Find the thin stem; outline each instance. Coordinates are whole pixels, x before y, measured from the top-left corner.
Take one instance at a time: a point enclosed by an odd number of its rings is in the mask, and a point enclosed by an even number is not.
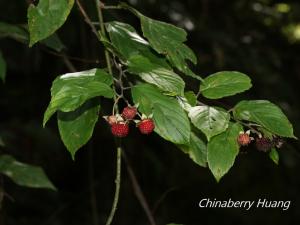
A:
[[[165,191],[155,204],[152,210],[152,211],[153,216],[157,210],[162,202],[163,202],[169,193],[179,188],[176,187],[173,187]]]
[[[134,190],[134,192],[144,211],[145,212],[150,224],[151,225],[156,225],[156,223],[151,211],[148,203],[144,195],[136,177],[136,176],[124,151],[122,155],[126,163],[127,170]]]
[[[105,5],[101,7],[104,9],[122,9],[122,7],[120,6],[105,6]]]
[[[101,32],[101,36],[102,35],[106,36],[106,32],[104,24],[102,9],[102,8],[104,4],[99,0],[95,0],[95,2],[97,10],[99,22]],[[106,49],[105,51],[105,56],[108,69],[108,71],[111,75],[112,73],[112,68],[110,60],[109,52]]]
[[[118,112],[118,104],[119,100],[123,97],[122,96],[118,96],[115,100],[113,106],[112,115],[115,115],[115,112],[119,113]]]
[[[95,0],[95,2],[97,10],[98,17],[101,33],[102,36],[103,34],[106,38],[106,31],[105,29],[103,16],[102,9],[104,5],[100,0]],[[105,54],[105,58],[109,74],[113,75],[112,70],[112,66],[111,64],[109,52],[105,49],[104,54]],[[113,113],[115,109],[116,108],[117,113],[118,111],[117,97],[115,94],[114,96],[115,105],[114,103]],[[113,85],[114,94],[115,93],[117,94],[115,86]]]
[[[84,18],[86,23],[90,26],[93,32],[97,37],[100,41],[100,37],[99,33],[98,33],[96,28],[89,17],[81,4],[79,0],[76,0],[76,3],[81,13]]]
[[[90,192],[90,200],[92,215],[93,225],[99,225],[98,209],[97,205],[97,201],[95,189],[94,174],[94,165],[93,158],[94,160],[93,153],[93,142],[90,142],[89,145],[89,174]]]
[[[62,57],[65,64],[68,69],[72,72],[76,72],[77,71],[75,67],[66,55],[63,53]]]
[[[234,120],[237,122],[250,129],[250,131],[251,131],[259,136],[261,135],[261,133],[257,131],[257,130],[252,127],[254,124],[250,124],[252,125],[243,122],[239,120]],[[260,125],[255,125],[258,126]]]
[[[81,62],[84,63],[96,64],[100,63],[100,60],[97,59],[93,60],[79,58],[77,57],[69,56],[63,53],[57,53],[57,52],[45,49],[42,49],[46,51],[45,52],[55,56],[63,58],[65,57],[70,60],[75,61]]]
[[[115,192],[114,199],[110,214],[107,220],[106,225],[110,225],[111,224],[114,217],[115,213],[116,212],[119,199],[120,190],[121,178],[121,162],[122,150],[121,146],[118,146],[117,149],[117,165],[116,169],[117,169],[116,173],[115,186]]]

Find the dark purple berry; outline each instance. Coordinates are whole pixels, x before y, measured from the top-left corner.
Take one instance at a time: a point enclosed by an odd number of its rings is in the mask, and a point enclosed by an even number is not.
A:
[[[256,138],[255,143],[257,150],[264,152],[266,152],[270,150],[273,146],[273,144],[271,140],[268,138],[262,137],[260,138]]]

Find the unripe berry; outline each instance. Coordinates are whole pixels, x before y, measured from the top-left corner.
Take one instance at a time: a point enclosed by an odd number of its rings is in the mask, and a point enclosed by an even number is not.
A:
[[[265,152],[269,151],[273,146],[273,144],[271,140],[268,138],[262,137],[260,138],[256,138],[256,143],[255,143],[257,150]]]
[[[250,135],[246,133],[243,133],[239,134],[239,135],[237,140],[240,146],[245,146],[249,144],[250,144],[251,140],[250,136],[248,136]]]
[[[117,123],[117,117],[114,115],[110,115],[112,116],[108,116],[107,119],[106,119],[109,124],[112,125],[116,123]]]

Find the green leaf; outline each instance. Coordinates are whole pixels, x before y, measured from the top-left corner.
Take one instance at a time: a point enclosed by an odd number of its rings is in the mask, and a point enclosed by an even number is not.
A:
[[[196,106],[197,104],[197,98],[196,94],[192,91],[188,91],[184,93],[184,95],[186,99],[191,106]]]
[[[141,84],[133,87],[132,90],[132,97],[135,104],[139,103],[139,111],[147,115],[153,114],[153,119],[155,123],[155,132],[167,140],[172,142],[176,144],[185,144],[189,143],[190,135],[190,124],[186,114],[179,104],[174,98],[167,96],[163,95],[157,88],[149,84]]]
[[[252,87],[251,80],[248,76],[242,73],[233,71],[223,71],[211,75],[205,78],[203,82],[202,82],[200,86],[200,90],[203,96],[210,99],[216,99],[223,98],[223,97],[235,95],[235,94],[240,93],[249,89]]]
[[[70,153],[71,153],[73,160],[77,151],[77,150],[87,143],[92,136],[95,124],[98,120],[100,107],[98,98],[92,99],[87,101],[80,107],[74,111],[70,112],[64,112],[58,111],[58,126],[61,138]]]
[[[6,72],[6,63],[2,55],[1,50],[0,52],[0,79],[4,82],[5,82]]]
[[[114,96],[114,92],[110,86],[113,80],[112,76],[107,73],[101,69],[92,69],[90,70],[65,74],[55,79],[52,85],[51,92],[51,100],[49,105],[44,115],[44,119],[43,124],[44,126],[51,116],[58,110],[65,112],[69,112],[73,111],[79,107],[85,102],[90,99],[98,96],[102,96],[107,98],[111,98]]]
[[[30,42],[29,47],[33,46],[35,43],[48,37],[51,35],[64,24],[74,4],[74,0],[62,0],[58,1],[44,0],[40,0],[37,6],[35,6],[32,4],[29,6],[27,15],[30,35]]]
[[[59,52],[66,48],[62,42],[61,40],[55,32],[54,34],[45,39],[41,41],[41,44],[43,44],[48,47],[58,52]]]
[[[43,170],[39,167],[30,165],[16,161],[12,156],[8,155],[1,155],[0,158],[0,173],[4,174],[10,178],[17,184],[23,186],[35,188],[46,188],[54,190],[56,190],[56,189],[53,184],[49,180]]]
[[[128,24],[114,21],[112,22],[106,23],[107,31],[109,34],[112,43],[115,48],[121,53],[123,57],[127,60],[133,56],[139,55],[147,58],[152,63],[159,65],[168,69],[170,69],[170,67],[166,61],[165,58],[155,53],[150,46],[148,42],[139,35],[133,27]]]
[[[213,174],[218,182],[229,170],[233,166],[235,159],[238,154],[239,150],[239,146],[237,140],[239,133],[244,128],[238,123],[233,124],[231,123],[226,131],[212,138],[208,144],[207,149],[207,153],[208,165]]]
[[[208,140],[208,141],[214,136],[219,134],[223,132],[227,129],[230,118],[230,115],[224,110],[220,108],[208,106],[196,106],[191,108],[189,112],[189,116],[193,124],[205,134]]]
[[[237,104],[234,108],[233,113],[234,117],[239,120],[243,120],[257,123],[274,134],[285,137],[289,137],[296,138],[293,134],[293,128],[291,124],[287,118],[281,110],[281,109],[274,104],[268,101],[264,100],[253,100],[249,101],[242,101]]]
[[[11,38],[17,41],[27,44],[28,42],[28,33],[26,29],[20,26],[6,23],[2,22],[0,22],[0,38]]]
[[[197,137],[195,133],[191,132],[190,143],[186,145],[178,145],[178,146],[184,153],[188,154],[193,161],[197,164],[203,167],[206,167],[207,159],[207,147],[203,140],[202,140],[198,137]]]
[[[29,35],[28,31],[27,26],[10,24],[6,23],[0,22],[0,38],[10,38],[22,43],[27,44],[29,43]],[[42,44],[46,46],[59,52],[65,48],[64,44],[62,42],[56,33],[54,33],[54,34],[45,39],[41,41],[41,45]]]
[[[185,83],[184,82],[179,75],[178,75],[171,70],[164,68],[159,65],[151,63],[148,59],[140,55],[137,55],[130,57],[128,63],[128,71],[131,73],[139,75],[143,80],[151,84],[153,84],[163,91],[176,95],[183,95]]]
[[[122,7],[127,9],[134,13],[136,16],[140,18],[143,34],[148,40],[152,48],[153,48],[159,53],[165,55],[171,64],[179,70],[187,75],[191,76],[197,79],[202,80],[202,78],[194,74],[188,67],[187,60],[191,61],[195,64],[197,63],[197,59],[193,51],[187,46],[184,43],[186,40],[187,33],[182,29],[171,24],[152,19],[145,16],[133,8],[124,3],[120,3]]]
[[[274,148],[273,147],[269,153],[269,156],[272,161],[277,165],[279,164],[279,155],[276,149]]]

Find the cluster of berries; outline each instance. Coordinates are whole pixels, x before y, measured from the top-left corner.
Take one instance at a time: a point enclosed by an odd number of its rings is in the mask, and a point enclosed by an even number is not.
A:
[[[269,137],[264,137],[260,135],[254,139],[253,137],[250,137],[250,132],[249,130],[246,132],[241,132],[238,137],[237,140],[240,146],[246,146],[250,144],[251,142],[255,140],[255,145],[258,151],[267,152],[272,149],[271,148],[275,147],[277,148],[281,148],[283,144],[284,143],[282,138],[278,137],[268,138]]]
[[[112,134],[117,137],[126,137],[129,133],[129,122],[134,121],[142,134],[149,134],[154,131],[155,126],[154,122],[151,118],[147,118],[143,116],[142,116],[141,120],[134,120],[137,114],[137,108],[133,106],[128,106],[123,109],[121,116],[120,114],[115,115],[105,116],[106,121],[110,124]]]

